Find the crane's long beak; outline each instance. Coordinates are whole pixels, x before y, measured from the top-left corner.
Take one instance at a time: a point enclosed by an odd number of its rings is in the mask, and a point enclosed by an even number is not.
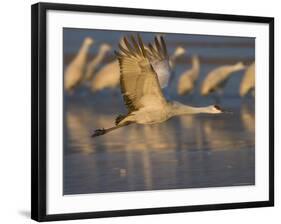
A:
[[[231,111],[226,110],[222,108],[218,105],[214,105],[214,106],[216,109],[221,111],[221,113],[233,114],[233,112]]]

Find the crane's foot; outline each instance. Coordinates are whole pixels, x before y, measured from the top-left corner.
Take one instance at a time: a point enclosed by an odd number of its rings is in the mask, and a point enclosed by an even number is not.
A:
[[[96,130],[95,130],[93,134],[92,133],[91,137],[94,137],[106,134],[106,130],[104,129],[98,129]]]

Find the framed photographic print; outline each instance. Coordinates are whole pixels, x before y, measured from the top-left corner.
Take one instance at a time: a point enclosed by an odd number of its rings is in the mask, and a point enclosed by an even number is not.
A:
[[[274,84],[274,18],[187,12],[46,3],[39,3],[32,6],[32,213],[32,220],[45,221],[137,215],[274,206]]]

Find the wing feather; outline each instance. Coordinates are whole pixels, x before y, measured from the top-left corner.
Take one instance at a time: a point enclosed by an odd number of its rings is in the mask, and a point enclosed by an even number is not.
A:
[[[146,49],[145,51],[144,45],[142,41],[141,37],[138,33],[138,43],[141,49],[142,55],[143,57],[147,58]]]
[[[164,58],[168,58],[167,48],[163,37],[162,35],[160,38],[163,52]]]
[[[131,37],[131,45],[125,37],[124,42],[127,48],[120,46],[120,51],[115,53],[119,61],[121,77],[120,78],[121,92],[122,92],[124,101],[130,113],[131,112],[140,109],[144,107],[160,107],[167,103],[161,90],[157,76],[157,75],[150,63],[149,59],[147,57],[146,50],[140,36],[138,36],[138,41]]]
[[[121,46],[123,45],[119,43],[118,46],[122,52],[124,54],[128,56],[130,56],[132,53],[127,49],[123,46]],[[125,43],[125,40],[124,41]]]
[[[154,46],[151,44],[148,45],[148,53],[151,64],[153,68],[156,72],[158,77],[161,88],[162,88],[166,87],[169,83],[169,82],[171,75],[171,70],[169,64],[169,59],[167,51],[167,48],[163,37],[161,36],[160,35],[160,40],[156,36],[154,39]]]
[[[131,55],[136,56],[135,50],[130,44],[126,38],[125,36],[124,39],[123,39],[126,46],[129,52],[129,54],[133,54]]]
[[[148,46],[151,54],[151,59],[153,56],[155,60],[156,59],[160,61],[161,59],[158,53],[150,43]]]
[[[138,44],[133,35],[131,35],[131,41],[133,45],[137,52],[137,54],[142,54],[141,49]]]

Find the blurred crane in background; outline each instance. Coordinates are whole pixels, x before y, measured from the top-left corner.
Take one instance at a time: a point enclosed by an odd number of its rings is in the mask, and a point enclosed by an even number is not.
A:
[[[221,67],[216,68],[207,74],[206,78],[203,81],[200,92],[202,96],[206,96],[210,94],[211,93],[216,92],[220,95],[222,95],[223,89],[228,81],[232,74],[245,68],[245,66],[242,62],[238,62],[237,64],[231,65],[219,66]]]
[[[64,78],[64,89],[71,92],[76,86],[80,84],[80,83],[83,79],[85,74],[87,59],[88,52],[94,41],[91,37],[86,37],[83,42],[77,54],[67,67],[65,71]]]
[[[244,75],[240,84],[240,90],[239,92],[241,97],[245,97],[244,96],[251,91],[254,97],[255,80],[255,62],[253,62],[246,70]]]
[[[109,44],[103,43],[102,45],[101,43],[99,50],[97,54],[92,60],[93,61],[89,62],[86,68],[86,72],[85,77],[86,81],[90,80],[92,79],[97,68],[101,63],[105,57],[108,51],[109,52],[111,50],[111,46]]]
[[[197,80],[199,76],[200,70],[200,63],[199,59],[197,55],[193,55],[195,56],[192,56],[192,68],[187,70],[181,74],[179,79],[177,89],[177,93],[180,95],[184,95],[190,93],[194,90],[196,83]]]

